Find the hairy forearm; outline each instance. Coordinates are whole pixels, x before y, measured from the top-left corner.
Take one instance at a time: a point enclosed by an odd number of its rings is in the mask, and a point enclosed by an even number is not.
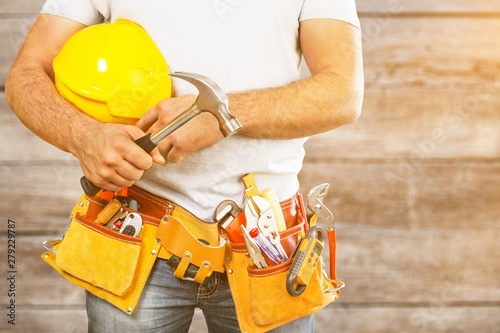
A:
[[[96,185],[111,191],[130,186],[142,176],[145,170],[151,166],[152,162],[163,163],[163,159],[158,152],[153,152],[151,156],[133,142],[145,133],[135,126],[102,123],[91,118],[60,97],[55,88],[49,74],[44,69],[28,61],[23,64],[14,66],[10,73],[6,86],[7,98],[9,104],[23,123],[33,132],[43,139],[55,146],[74,155],[79,161],[84,175]]]
[[[325,72],[313,76],[307,79],[295,82],[285,86],[277,88],[229,94],[230,109],[244,125],[239,134],[257,138],[273,138],[280,139],[304,137],[327,131],[351,123],[356,120],[361,111],[363,96],[363,84],[362,79],[345,79],[332,72]]]
[[[72,105],[59,96],[49,75],[44,71],[42,67],[35,64],[26,64],[13,67],[6,82],[6,96],[8,104],[24,125],[41,138],[53,145],[65,151],[74,153],[75,147],[81,138],[82,134],[91,132],[97,124],[87,116],[80,112]]]

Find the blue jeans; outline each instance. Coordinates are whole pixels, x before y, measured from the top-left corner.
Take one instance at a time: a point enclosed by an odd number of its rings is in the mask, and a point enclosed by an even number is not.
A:
[[[145,333],[173,333],[188,332],[191,323],[195,308],[199,307],[204,314],[209,332],[217,333],[230,332],[240,332],[232,298],[227,279],[223,274],[215,273],[201,285],[194,282],[181,280],[173,276],[172,270],[163,259],[158,259],[149,278],[137,307],[132,315],[128,315],[101,299],[87,292],[88,333],[136,332]],[[313,316],[308,316],[294,321],[271,331],[275,333],[284,332],[305,333],[314,331],[314,325]]]

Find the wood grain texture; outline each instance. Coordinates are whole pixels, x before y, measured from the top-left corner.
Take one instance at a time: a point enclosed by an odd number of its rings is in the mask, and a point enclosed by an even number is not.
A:
[[[331,183],[331,189],[324,201],[336,214],[338,219],[352,226],[359,224],[381,227],[403,227],[409,230],[416,230],[420,228],[430,228],[436,231],[463,230],[500,231],[498,200],[500,196],[500,162],[473,163],[456,161],[452,163],[423,163],[411,166],[406,164],[362,161],[321,163],[317,162],[309,163],[307,159],[300,176],[302,193],[307,193],[312,186],[327,182]]]
[[[5,100],[5,93],[0,91],[0,142],[2,142],[2,148],[0,151],[0,165],[12,164],[11,165],[26,163],[29,164],[37,164],[49,161],[58,161],[60,165],[76,163],[76,161],[70,154],[63,152],[42,140],[23,125],[13,112],[9,108]]]
[[[68,282],[40,258],[45,251],[42,245],[43,241],[50,239],[58,239],[61,234],[52,234],[32,236],[18,232],[16,239],[16,282],[17,290],[15,300],[18,307],[22,311],[24,306],[37,307],[41,309],[57,306],[69,307],[82,306],[85,302],[85,298],[83,290],[74,286]],[[6,291],[1,297],[2,305],[6,300]],[[2,268],[6,268],[6,263],[1,262]],[[4,245],[4,235],[2,235],[2,245]],[[2,288],[7,287],[3,283]]]
[[[325,314],[321,319],[316,318],[316,328],[320,327],[325,330],[318,329],[317,332],[368,333],[419,333],[423,332],[444,333],[452,332],[457,333],[477,332],[483,333],[496,332],[500,321],[498,315],[499,307],[480,306],[472,308],[461,306],[452,307],[444,305],[437,299],[435,302],[427,306],[415,307],[338,307],[332,305],[323,310]]]
[[[362,15],[371,14],[393,15],[404,14],[424,14],[428,16],[434,14],[460,14],[470,16],[476,13],[492,15],[500,13],[500,3],[494,1],[484,0],[475,1],[463,0],[447,0],[441,1],[423,0],[419,1],[405,0],[356,0],[358,12]]]
[[[363,39],[363,49],[366,87],[389,88],[397,89],[409,87],[415,89],[426,87],[437,89],[441,88],[452,89],[458,89],[466,87],[474,89],[483,81],[494,84],[498,87],[500,63],[496,55],[500,53],[500,20],[493,18],[434,18],[430,17],[414,18],[404,18],[392,17],[384,18],[374,17],[362,19]]]
[[[393,14],[402,13],[463,13],[469,14],[474,13],[500,13],[500,5],[497,1],[481,0],[472,1],[468,0],[446,0],[437,2],[429,0],[425,0],[417,2],[410,0],[357,0],[356,3],[359,14],[372,13],[384,13],[388,12]],[[45,0],[18,0],[16,1],[4,1],[0,2],[0,13],[10,14],[25,13],[37,13],[41,8]]]
[[[432,88],[448,88],[453,89],[466,87],[475,88],[481,81],[492,82],[499,82],[499,63],[496,55],[500,53],[500,20],[493,18],[435,18],[367,17],[361,19],[363,31],[363,49],[365,65],[366,87],[390,87],[394,88],[405,87],[418,88],[424,86]],[[4,51],[0,59],[0,86],[2,86],[9,68],[29,28],[34,20],[34,18],[0,19],[0,46]]]
[[[79,166],[59,164],[46,165],[19,166],[0,166],[0,195],[4,198],[0,202],[0,216],[3,220],[7,218],[16,219],[18,231],[33,233],[48,232],[61,232],[67,223],[69,214],[73,206],[83,192],[78,181],[82,175]]]
[[[386,160],[407,160],[416,163],[424,162],[429,159],[488,159],[500,157],[500,119],[497,112],[500,107],[499,89],[479,83],[475,89],[432,89],[428,88],[410,89],[368,89],[365,93],[363,112],[356,123],[311,138],[306,144],[307,156],[310,160],[347,159],[352,158]]]
[[[326,314],[320,317],[316,316],[315,321],[315,331],[319,333],[328,332],[357,333],[412,333],[431,332],[442,333],[446,332],[465,333],[471,332],[484,333],[495,332],[500,324],[498,314],[500,307],[477,306],[473,308],[458,306],[444,306],[438,301],[428,306],[414,307],[340,307],[334,303],[322,311]],[[0,331],[14,333],[36,333],[43,332],[66,333],[82,333],[87,332],[87,323],[85,310],[61,309],[28,309],[23,312],[24,319],[15,327],[7,326],[4,322],[0,323]],[[200,313],[195,312],[194,321],[189,333],[198,333],[207,332],[203,317]]]
[[[9,14],[18,14],[23,13],[34,14],[38,13],[44,4],[45,0],[18,0],[14,1],[4,0],[0,2],[0,13],[8,15]]]
[[[302,194],[313,186],[325,182],[332,185],[325,202],[335,214],[337,231],[337,276],[348,284],[337,301],[316,315],[316,332],[407,332],[484,332],[498,332],[500,304],[500,219],[500,121],[498,115],[500,104],[500,2],[481,0],[412,1],[408,0],[357,0],[357,7],[361,17],[366,88],[363,114],[355,124],[313,137],[306,143],[306,157],[300,177]],[[39,258],[44,240],[57,238],[65,228],[71,208],[82,192],[79,183],[81,172],[77,161],[69,155],[45,143],[25,128],[7,107],[2,89],[13,59],[44,1],[40,0],[0,1],[0,198],[0,221],[15,220],[17,233],[18,291],[16,298],[18,306],[17,324],[15,328],[0,320],[0,332],[86,332],[86,321],[83,291],[68,283]],[[201,313],[197,310],[191,332],[206,332]],[[0,283],[0,305],[5,309],[7,284]],[[0,250],[7,248],[6,229],[0,229]],[[2,260],[0,270],[5,271],[7,262]]]
[[[11,333],[37,333],[42,332],[65,333],[87,333],[87,323],[86,312],[82,305],[78,309],[61,307],[57,308],[49,308],[45,309],[41,308],[37,309],[27,308],[21,312],[21,317],[17,318],[15,326],[10,325],[4,321],[0,322],[0,332]]]
[[[0,90],[3,90],[6,78],[11,66],[26,35],[34,21],[36,17],[14,18],[0,18],[0,50],[2,50],[0,53]]]

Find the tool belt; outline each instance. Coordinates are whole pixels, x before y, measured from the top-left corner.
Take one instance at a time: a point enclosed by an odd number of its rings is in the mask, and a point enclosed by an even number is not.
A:
[[[118,196],[135,198],[139,205],[139,213],[123,207],[125,213],[138,215],[142,220],[141,230],[138,237],[122,234],[96,222],[100,214],[106,209],[111,201],[101,193],[94,197],[81,196],[70,215],[70,222],[63,236],[59,240],[43,242],[46,250],[41,257],[69,281],[104,299],[129,314],[133,312],[153,265],[158,257],[166,260],[175,266],[175,277],[201,282],[214,271],[225,272],[224,259],[229,245],[224,237],[219,236],[217,223],[204,223],[182,207],[153,195],[136,187],[131,187]]]
[[[60,240],[44,242],[45,251],[41,258],[72,283],[107,301],[128,314],[133,313],[156,259],[163,258],[173,269],[176,277],[201,283],[214,272],[226,272],[232,293],[241,330],[245,332],[264,332],[301,317],[312,314],[337,299],[343,283],[327,277],[321,258],[307,269],[307,286],[301,285],[301,280],[290,280],[291,270],[297,270],[294,255],[309,229],[314,226],[316,219],[307,220],[305,207],[300,194],[279,204],[285,223],[285,229],[279,233],[280,247],[290,259],[276,264],[266,253],[262,253],[262,261],[256,266],[254,253],[249,254],[248,236],[243,243],[241,237],[229,237],[221,223],[209,223],[201,221],[184,208],[136,187],[131,187],[119,193],[101,191],[96,197],[81,196],[71,213],[69,225]],[[246,210],[233,219],[238,224],[251,223],[252,218]],[[118,197],[124,202],[126,197],[136,199],[136,205],[121,204],[118,210],[112,207]],[[122,221],[122,225],[115,227],[112,222],[117,216]],[[335,260],[331,260],[330,264],[331,272],[335,272]]]

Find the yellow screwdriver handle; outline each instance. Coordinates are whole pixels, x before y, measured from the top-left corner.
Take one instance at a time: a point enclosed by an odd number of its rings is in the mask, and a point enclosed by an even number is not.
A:
[[[274,213],[276,222],[277,224],[278,232],[281,232],[287,229],[282,209],[274,189],[270,188],[266,188],[268,189],[264,189],[261,193],[261,196],[268,201],[271,206]]]

